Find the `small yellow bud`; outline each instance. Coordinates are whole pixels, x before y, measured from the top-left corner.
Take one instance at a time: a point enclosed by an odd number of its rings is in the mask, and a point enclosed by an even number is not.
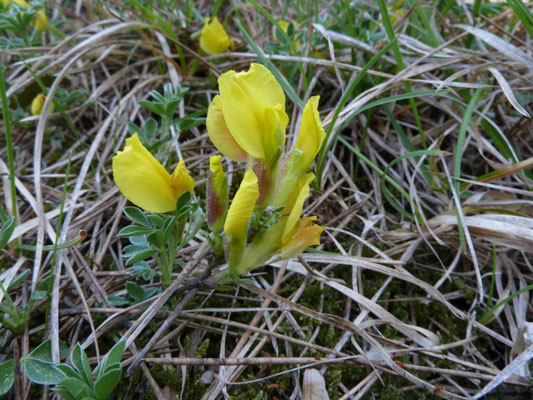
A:
[[[35,116],[40,115],[42,111],[43,106],[46,99],[46,97],[43,93],[39,93],[32,101],[31,106],[31,114]]]
[[[32,101],[30,111],[32,115],[36,116],[41,114],[42,113],[42,109],[46,100],[46,96],[42,93],[39,93]],[[55,105],[52,103],[49,108],[48,112],[51,113],[55,110]]]
[[[209,17],[206,18],[204,26],[201,32],[200,41],[200,48],[209,55],[213,55],[226,52],[233,42],[229,37],[216,16],[212,21]]]

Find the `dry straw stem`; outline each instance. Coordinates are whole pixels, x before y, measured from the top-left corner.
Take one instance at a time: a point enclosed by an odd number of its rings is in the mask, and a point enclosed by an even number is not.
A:
[[[46,278],[54,278],[49,298],[36,302],[24,334],[17,339],[1,325],[0,353],[6,360],[19,353],[24,358],[43,338],[52,338],[54,359],[58,361],[60,339],[72,349],[77,341],[89,352],[92,369],[118,337],[128,341],[123,365],[137,371],[120,382],[118,394],[131,399],[133,384],[142,396],[218,399],[226,395],[247,398],[270,394],[274,385],[287,397],[303,396],[304,369],[315,368],[323,377],[331,399],[386,398],[388,386],[408,399],[418,395],[458,399],[480,398],[497,389],[517,395],[530,389],[532,307],[529,288],[533,281],[533,225],[531,120],[533,77],[529,32],[510,9],[481,10],[477,19],[466,6],[412,2],[393,10],[399,17],[393,26],[404,69],[398,71],[398,60],[389,51],[373,65],[342,103],[341,99],[368,61],[385,46],[383,20],[375,3],[323,2],[309,2],[302,8],[289,1],[282,12],[277,2],[249,3],[232,1],[219,4],[218,16],[237,45],[235,51],[210,57],[198,54],[198,43],[192,37],[204,26],[199,16],[215,16],[209,2],[179,2],[179,8],[153,2],[146,11],[137,2],[100,4],[91,0],[66,9],[48,3],[49,22],[69,16],[58,27],[66,35],[61,39],[46,31],[29,47],[0,50],[12,115],[19,219],[12,238],[36,250],[3,249],[0,279],[5,288],[25,269],[32,270],[28,281],[8,291],[17,304],[27,304],[29,296]],[[303,214],[319,216],[318,223],[327,227],[318,249],[284,263],[276,263],[253,272],[247,282],[216,290],[205,276],[212,268],[224,268],[213,257],[202,231],[179,252],[170,287],[133,277],[121,254],[128,243],[116,234],[127,222],[122,212],[126,203],[112,181],[111,158],[123,145],[130,121],[142,127],[153,114],[138,104],[166,83],[190,88],[174,116],[176,120],[203,111],[217,93],[216,77],[227,70],[246,70],[251,62],[266,62],[281,78],[289,100],[286,105],[292,123],[287,132],[287,147],[295,143],[302,106],[310,96],[321,95],[319,109],[325,129],[331,131],[319,186],[313,187]],[[203,124],[182,132],[172,126],[171,137],[156,153],[168,169],[183,158],[197,182],[196,196],[202,205],[208,159],[215,151]],[[293,21],[300,46],[273,44],[271,19]],[[40,88],[35,79],[42,81],[47,93],[42,115],[30,118],[23,100]],[[4,196],[1,211],[6,210],[10,194],[6,148],[0,146],[0,168]],[[132,302],[126,283],[132,281],[145,289],[162,288],[153,298]],[[223,161],[234,193],[245,166]],[[48,253],[49,246],[75,239],[83,229],[89,237],[74,247]],[[421,138],[408,96],[412,96],[424,132]],[[22,394],[42,390],[21,379]],[[53,101],[61,103],[65,112],[48,112]],[[112,295],[131,301],[125,307],[114,304]],[[160,371],[164,365],[171,367],[172,379]],[[67,96],[82,91],[80,102]],[[63,188],[70,156],[70,173]]]

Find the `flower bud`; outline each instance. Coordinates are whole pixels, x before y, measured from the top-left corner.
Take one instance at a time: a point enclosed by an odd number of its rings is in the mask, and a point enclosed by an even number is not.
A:
[[[230,46],[233,47],[233,40],[228,35],[216,16],[212,21],[210,17],[206,18],[204,26],[201,32],[200,41],[200,46],[203,51],[209,55],[213,55],[226,52]]]
[[[252,170],[248,170],[245,175],[234,197],[227,214],[224,226],[224,230],[228,239],[226,245],[226,258],[230,266],[238,264],[246,245],[248,230],[248,225],[253,213],[256,202],[259,197],[258,179]]]
[[[221,162],[221,156],[211,156],[207,182],[207,218],[208,226],[213,233],[217,234],[222,230],[228,207],[228,191],[227,178],[225,177]]]

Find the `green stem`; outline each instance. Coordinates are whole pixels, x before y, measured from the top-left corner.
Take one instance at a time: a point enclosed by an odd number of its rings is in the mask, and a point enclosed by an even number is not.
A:
[[[11,127],[10,112],[8,105],[4,75],[4,68],[0,66],[0,99],[2,103],[2,110],[4,122],[4,127],[6,140],[6,144],[8,156],[8,164],[11,193],[12,213],[15,220],[15,227],[18,223],[17,204],[17,198],[15,180],[14,156]],[[15,248],[19,247],[18,239],[16,239],[12,242]]]

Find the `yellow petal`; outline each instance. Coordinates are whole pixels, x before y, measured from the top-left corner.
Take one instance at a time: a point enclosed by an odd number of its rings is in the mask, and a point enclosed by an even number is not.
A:
[[[264,152],[264,159],[268,165],[272,157],[279,156],[284,149],[285,137],[285,129],[281,127],[280,122],[283,117],[284,109],[281,104],[277,104],[276,107],[268,106],[261,112],[261,118],[260,123],[262,134],[262,145]]]
[[[35,26],[38,31],[42,31],[43,30],[47,27],[47,23],[48,19],[43,10],[39,10],[36,16]]]
[[[209,106],[206,120],[206,124],[209,136],[216,148],[223,154],[234,161],[247,161],[248,155],[234,139],[226,124],[219,95],[216,95],[213,99]]]
[[[217,196],[220,196],[222,190],[223,184],[224,174],[221,162],[221,156],[214,155],[210,157],[210,171],[212,178],[212,186],[213,190]]]
[[[291,233],[300,219],[301,214],[303,210],[303,206],[306,199],[310,193],[309,183],[314,179],[314,174],[310,173],[303,176],[299,179],[298,186],[296,194],[283,211],[284,213],[289,212],[285,225],[282,238],[283,244],[287,243],[291,236]]]
[[[39,93],[32,101],[31,106],[31,114],[35,116],[40,115],[45,101],[46,97],[43,93]]]
[[[175,209],[177,198],[172,186],[172,177],[147,149],[142,145],[136,133],[135,135],[127,139],[125,147],[123,151],[119,151],[113,159],[113,174],[115,182],[125,197],[138,207],[151,212],[167,212]]]
[[[288,117],[285,111],[285,96],[282,88],[268,69],[262,65],[253,63],[248,72],[241,72],[229,71],[221,75],[218,80],[222,107],[224,118],[228,128],[235,140],[247,153],[256,158],[265,160],[269,155],[270,148],[265,149],[264,144],[268,139],[264,140],[264,135],[272,135],[272,126],[280,126],[274,130],[283,133],[276,141],[283,145],[285,138],[285,129],[288,123]],[[272,107],[276,112],[265,111],[268,107]]]
[[[27,8],[30,7],[28,3],[24,0],[3,0],[1,1],[6,5],[9,3],[13,3],[17,5],[22,6]]]
[[[184,161],[180,161],[173,172],[172,177],[171,186],[175,197],[174,206],[175,207],[177,199],[184,193],[188,191],[192,192],[194,188],[195,184],[194,180],[190,175],[189,170],[185,169],[185,165]]]
[[[298,172],[304,172],[309,169],[321,146],[326,134],[321,123],[318,111],[318,104],[320,96],[313,96],[308,101],[304,109],[298,136],[294,149],[303,152],[298,160]]]
[[[296,227],[297,234],[293,235],[287,243],[282,247],[280,254],[281,259],[289,259],[297,256],[303,252],[307,247],[320,244],[320,236],[325,227],[315,225],[310,225],[302,228]],[[299,220],[302,221],[306,224],[306,219]]]
[[[230,44],[230,39],[216,16],[211,22],[211,18],[206,18],[204,26],[201,32],[200,41],[200,46],[203,51],[208,54],[211,55],[223,53],[227,51]]]
[[[259,196],[258,180],[255,174],[252,170],[248,170],[245,175],[234,197],[229,209],[224,226],[224,230],[226,234],[232,237],[239,238],[245,237],[248,223],[253,213],[256,202]]]

